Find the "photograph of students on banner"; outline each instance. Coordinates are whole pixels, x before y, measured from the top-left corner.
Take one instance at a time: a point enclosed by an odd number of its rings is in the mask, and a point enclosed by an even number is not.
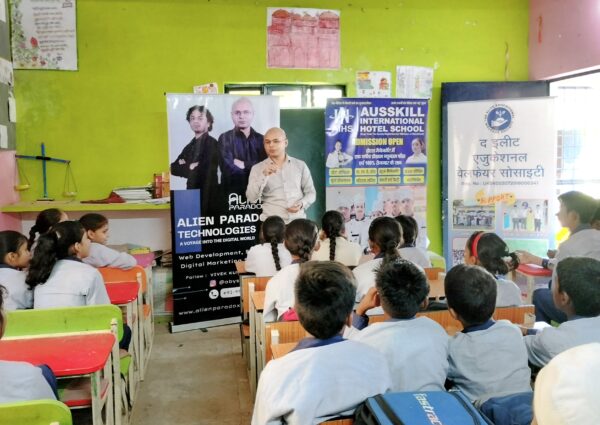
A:
[[[413,154],[406,159],[406,164],[427,164],[427,159],[425,149],[425,143],[423,138],[416,137],[412,140],[411,145],[412,150]]]
[[[456,229],[483,230],[491,230],[495,228],[496,224],[495,213],[496,215],[496,208],[494,204],[490,205],[465,205],[463,200],[455,200],[453,203],[453,228]]]
[[[548,200],[534,199],[517,199],[512,206],[506,205],[503,212],[503,230],[506,232],[539,232],[547,228],[548,204]]]
[[[326,167],[331,168],[337,168],[348,167],[352,161],[353,157],[342,150],[342,142],[339,140],[337,140],[334,145],[334,150],[328,154],[326,162]]]

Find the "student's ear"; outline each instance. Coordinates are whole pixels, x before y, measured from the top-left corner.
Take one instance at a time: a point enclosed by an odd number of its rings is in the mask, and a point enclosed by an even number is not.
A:
[[[451,317],[456,320],[459,320],[458,316],[454,309],[453,309],[449,307],[448,310]]]
[[[352,328],[352,313],[350,313],[346,319],[345,325],[350,328],[351,326]]]
[[[18,258],[18,254],[15,252],[9,252],[4,256],[3,263],[8,265],[11,266],[12,266],[17,259]]]
[[[86,230],[86,234],[88,238],[89,240],[90,238],[90,241],[94,240],[95,232],[91,230]]]
[[[423,301],[420,306],[420,310],[426,310],[429,304],[429,300],[427,296]]]

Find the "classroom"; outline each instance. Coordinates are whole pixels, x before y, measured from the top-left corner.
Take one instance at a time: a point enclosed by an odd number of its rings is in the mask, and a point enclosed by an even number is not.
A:
[[[534,351],[537,337],[600,318],[593,305],[582,311],[580,299],[595,300],[594,290],[558,281],[570,266],[585,280],[600,258],[600,233],[596,229],[600,173],[595,161],[600,124],[594,114],[600,104],[600,3],[596,0],[380,0],[272,2],[260,0],[7,0],[0,0],[0,258],[0,285],[6,287],[0,340],[0,381],[9,361],[25,361],[55,378],[53,401],[30,408],[0,396],[0,423],[133,424],[365,423],[354,416],[354,408],[384,392],[392,404],[396,393],[458,389],[473,411],[496,425],[511,423],[503,414],[520,404],[527,412],[513,423],[544,423],[536,383],[557,388],[544,371],[571,361],[579,346],[598,349],[600,333],[592,324],[579,343],[546,357]],[[306,353],[316,350],[339,350],[330,338],[345,338],[341,344],[370,345],[369,333],[407,318],[442,328],[444,380],[434,385],[397,386],[395,365],[381,370],[382,380],[345,381],[361,387],[343,409],[329,408],[328,393],[313,416],[302,416],[312,405],[279,406],[277,374],[295,383],[310,378],[285,368],[286,362],[315,363]],[[504,342],[517,335],[524,386],[503,384],[481,395],[468,385],[475,367],[461,368],[452,357],[453,345],[506,323]],[[335,336],[319,337],[309,331],[298,292],[330,274],[334,292],[347,281],[353,284],[352,308]],[[74,43],[68,68],[43,63],[37,39],[21,29],[46,8],[74,19],[67,39]],[[452,281],[483,281],[492,275],[495,303],[486,318],[467,320],[454,305]],[[411,315],[390,314],[383,281],[396,273],[427,286]],[[61,268],[67,273],[60,281],[88,285],[82,298],[68,305],[42,299]],[[103,344],[100,362],[69,372],[69,360],[55,365],[51,355],[62,356],[57,337],[76,354]],[[15,306],[13,283],[6,273],[18,272],[24,304]],[[501,251],[490,264],[479,250],[493,245]],[[337,376],[324,376],[321,391],[336,391]],[[40,216],[50,209],[55,216],[42,231]],[[581,382],[579,403],[594,403]],[[593,362],[580,376],[600,374],[598,362]],[[305,63],[298,52],[307,46],[314,48]],[[493,406],[490,401],[517,394],[522,396]],[[235,112],[250,108],[247,126]],[[47,249],[53,259],[50,268],[42,255]],[[406,353],[406,365],[421,356]],[[315,300],[331,309],[342,304]],[[302,32],[288,37],[290,25]],[[24,243],[30,258],[18,253]],[[437,362],[432,353],[420,361]],[[43,417],[24,416],[38,409]],[[263,248],[253,263],[251,252]],[[342,366],[346,357],[333,354]]]

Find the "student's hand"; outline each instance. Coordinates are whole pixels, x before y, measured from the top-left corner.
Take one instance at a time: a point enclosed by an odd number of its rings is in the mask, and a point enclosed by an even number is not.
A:
[[[379,307],[380,305],[379,295],[377,289],[373,286],[362,299],[356,309],[356,314],[361,316],[365,314],[369,310],[376,307]]]
[[[530,253],[526,251],[518,250],[517,249],[516,253],[521,264],[532,264],[536,265],[541,266],[542,259],[541,258]]]
[[[287,208],[287,211],[291,213],[296,213],[302,209],[302,203],[300,202],[298,202],[296,203],[290,207]]]
[[[242,161],[238,159],[234,159],[234,165],[243,170],[245,167],[244,161]]]
[[[278,168],[276,164],[272,163],[271,163],[267,165],[267,167],[263,170],[263,174],[266,176],[277,173]]]
[[[547,251],[547,255],[549,259],[555,258],[557,252],[558,251],[554,249],[550,249]]]
[[[199,162],[193,162],[195,163],[191,163],[189,166],[189,169],[192,170],[194,170],[199,164]]]

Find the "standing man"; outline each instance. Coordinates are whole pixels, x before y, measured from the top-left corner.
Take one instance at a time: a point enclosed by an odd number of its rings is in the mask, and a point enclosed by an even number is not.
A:
[[[254,110],[251,101],[245,96],[233,102],[231,113],[234,128],[220,135],[219,140],[221,177],[221,181],[226,193],[236,193],[243,195],[246,189],[251,168],[256,164],[267,157],[263,144],[263,135],[255,131],[251,126],[254,116]]]
[[[282,129],[274,127],[268,130],[264,137],[264,148],[268,157],[251,168],[246,194],[247,200],[251,202],[261,201],[263,210],[260,220],[264,221],[267,217],[275,215],[281,217],[287,225],[293,219],[306,217],[305,211],[316,199],[316,193],[310,172],[307,166],[303,161],[289,156],[286,152],[288,141],[285,133]]]

